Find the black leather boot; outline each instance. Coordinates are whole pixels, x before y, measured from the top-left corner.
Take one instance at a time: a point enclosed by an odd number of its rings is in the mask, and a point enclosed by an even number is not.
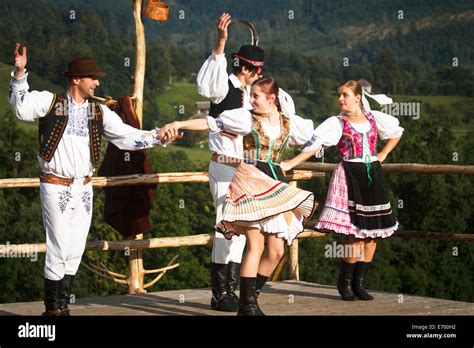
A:
[[[240,270],[241,264],[239,263],[229,262],[228,266],[226,290],[227,304],[229,311],[237,312],[239,305],[239,299],[235,292],[238,288],[240,276]]]
[[[60,293],[60,304],[61,316],[70,316],[70,311],[68,307],[68,306],[70,302],[70,296],[73,283],[75,275],[65,275],[63,279],[61,280]]]
[[[258,301],[258,298],[263,287],[267,281],[269,277],[268,276],[264,276],[260,274],[257,274],[256,283],[256,298]],[[265,315],[259,306],[257,300],[257,308],[260,315]]]
[[[212,292],[211,307],[213,310],[234,312],[235,310],[229,302],[229,298],[230,297],[226,296],[227,290],[227,282],[228,264],[223,264],[211,263],[211,282]]]
[[[51,280],[44,278],[44,282],[45,300],[44,298],[45,312],[41,314],[44,316],[59,316],[61,313],[60,304],[61,306],[60,299],[60,291],[61,281],[57,281]]]
[[[256,283],[256,296],[257,300],[259,295],[264,285],[267,281],[269,277],[268,276],[264,276],[259,274],[257,274]]]
[[[359,299],[364,300],[372,300],[375,298],[365,290],[364,284],[364,280],[366,280],[367,271],[369,266],[370,266],[370,262],[357,262],[354,273],[354,277],[352,283],[352,288],[355,294]]]
[[[352,289],[351,286],[352,281],[355,267],[356,267],[356,263],[351,264],[344,261],[342,261],[342,266],[339,275],[337,286],[338,291],[344,301],[353,301],[358,300]]]
[[[262,311],[259,314],[258,307],[256,297],[256,278],[252,277],[240,277],[240,298],[239,307],[237,315],[240,316],[255,316],[264,315]]]

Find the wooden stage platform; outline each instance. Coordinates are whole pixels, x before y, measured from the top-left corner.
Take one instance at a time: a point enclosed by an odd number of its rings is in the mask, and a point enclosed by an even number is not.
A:
[[[308,316],[315,315],[319,316],[330,315],[395,315],[474,315],[474,303],[453,301],[402,294],[371,291],[376,299],[368,302],[364,301],[346,302],[341,300],[334,286],[322,285],[300,281],[280,281],[267,283],[259,299],[260,308],[268,315],[291,315]],[[118,295],[114,296],[79,298],[76,303],[70,306],[72,315],[95,316],[107,315],[116,316],[202,316],[235,315],[235,313],[227,313],[210,310],[210,288],[205,289],[192,289],[154,292],[141,295]],[[44,308],[42,302],[30,302],[0,304],[0,315],[40,315]]]

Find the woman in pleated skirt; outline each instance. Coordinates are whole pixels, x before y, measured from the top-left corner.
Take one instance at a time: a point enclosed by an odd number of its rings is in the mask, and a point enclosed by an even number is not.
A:
[[[337,283],[338,290],[343,300],[351,301],[359,299],[364,300],[372,300],[373,296],[366,291],[364,284],[369,266],[375,254],[377,239],[391,236],[398,229],[398,223],[393,213],[387,193],[386,186],[381,164],[398,143],[404,131],[396,118],[378,111],[372,111],[358,82],[351,80],[339,86],[338,92],[341,113],[328,119],[315,129],[312,137],[300,154],[291,160],[280,163],[283,169],[288,170],[308,159],[313,155],[321,156],[324,148],[336,145],[342,158],[332,175],[325,205],[315,229],[319,231],[330,231],[348,236],[347,244],[351,247],[343,249],[346,251]],[[383,95],[366,95],[383,104],[391,103],[391,99]],[[376,152],[377,137],[387,141],[382,151]]]

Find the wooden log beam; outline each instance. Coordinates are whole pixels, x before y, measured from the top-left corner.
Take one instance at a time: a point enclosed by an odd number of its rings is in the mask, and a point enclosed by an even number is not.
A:
[[[149,184],[174,183],[208,182],[209,181],[207,172],[177,172],[173,173],[138,174],[132,175],[118,176],[108,177],[92,177],[92,186],[98,188],[105,187],[139,185]],[[40,183],[39,178],[17,178],[15,179],[0,179],[0,188],[34,188],[39,187]],[[324,177],[324,173],[319,173],[308,171],[302,171],[298,170],[291,173],[288,177],[292,180],[308,180],[320,177]]]
[[[140,240],[106,241],[88,241],[86,245],[86,250],[91,251],[122,251],[127,248],[144,249],[176,247],[191,246],[210,245],[214,237],[207,233],[202,234],[186,236],[153,238]],[[458,241],[463,242],[474,242],[474,233],[459,234],[417,231],[397,231],[393,237],[412,238],[427,240]],[[38,243],[36,244],[12,244],[0,245],[0,258],[6,258],[21,254],[29,255],[46,252],[46,243]],[[312,237],[323,237],[329,234],[312,231],[308,229],[298,235],[297,239]]]
[[[454,165],[436,165],[412,163],[398,163],[394,164],[381,164],[385,172],[410,173],[437,174],[455,174],[470,175],[474,174],[474,166]],[[307,162],[294,167],[301,170],[307,170],[319,172],[325,172],[329,173],[333,171],[336,165],[332,163],[321,163]]]
[[[110,242],[108,241],[91,241],[87,242],[86,250],[102,251],[109,250],[124,250],[127,248],[142,249],[155,248],[176,247],[206,245],[211,243],[213,237],[209,234],[200,234],[198,235],[171,237],[165,237],[137,240],[127,240]]]
[[[107,177],[92,177],[92,183],[94,187],[106,187],[136,185],[166,183],[208,182],[208,176],[207,172],[177,172],[173,173],[140,174],[123,176]],[[410,164],[384,164],[383,167],[385,172],[412,173],[437,174],[455,174],[470,175],[474,174],[474,166],[440,165]],[[334,170],[336,164],[324,163],[305,163],[298,166],[299,170],[290,171],[287,175],[288,180],[310,180],[316,178],[320,178],[324,176],[324,172],[329,173]],[[39,178],[13,178],[11,179],[0,179],[0,188],[32,188],[39,187]]]
[[[93,177],[92,182],[93,186],[98,188],[103,187],[123,186],[134,185],[154,184],[165,183],[176,183],[199,182],[208,182],[208,176],[207,172],[179,172],[175,173],[138,174],[121,176],[107,177]],[[40,186],[39,178],[20,178],[16,179],[0,179],[0,188],[34,188]]]
[[[142,127],[143,105],[144,81],[146,62],[146,47],[144,27],[141,18],[142,0],[133,0],[133,16],[135,29],[136,49],[135,62],[134,85],[132,94],[136,99],[135,110],[140,123],[140,128]]]
[[[325,177],[325,173],[312,171],[308,170],[294,170],[287,173],[286,177],[288,181],[310,180],[319,178],[320,179]]]

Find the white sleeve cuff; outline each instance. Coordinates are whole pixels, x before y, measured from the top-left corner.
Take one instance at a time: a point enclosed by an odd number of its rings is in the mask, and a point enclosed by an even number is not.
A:
[[[13,69],[10,75],[11,77],[11,84],[17,86],[15,85],[20,85],[26,83],[27,81],[28,73],[25,68],[25,74],[22,76],[17,78],[16,76],[15,78],[15,72]]]
[[[383,140],[389,140],[387,139],[397,138],[402,136],[404,131],[404,128],[400,127],[399,126],[397,130],[391,133],[386,133],[380,136],[380,139]]]
[[[322,144],[322,140],[315,135],[313,133],[313,135],[309,141],[301,147],[300,146],[300,151],[303,152],[310,152],[315,151],[319,149],[315,155],[316,158],[321,158],[324,154],[324,148]]]
[[[223,129],[223,125],[222,121],[219,116],[215,118],[211,116],[207,116],[207,120],[209,127],[210,133],[214,134],[217,133],[221,132]]]
[[[212,53],[211,55],[212,59],[216,60],[217,61],[222,61],[220,62],[224,61],[227,65],[226,57],[225,59],[225,53],[221,54],[216,54]]]
[[[160,129],[161,128],[155,128],[152,132],[152,146],[154,147],[161,146],[166,147],[166,143],[162,143],[156,136]]]

